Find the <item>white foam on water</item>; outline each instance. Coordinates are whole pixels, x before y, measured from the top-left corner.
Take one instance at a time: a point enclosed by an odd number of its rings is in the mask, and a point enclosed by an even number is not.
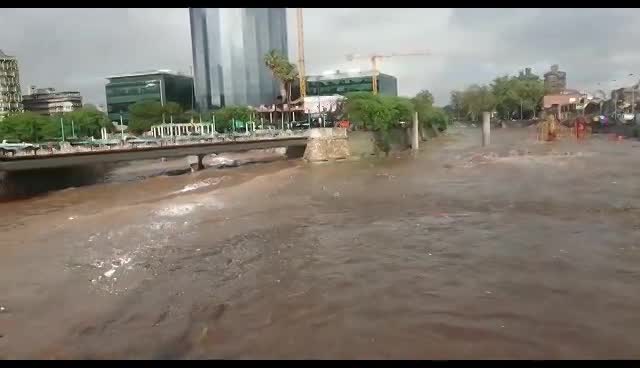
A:
[[[225,207],[223,202],[218,199],[214,197],[206,197],[208,198],[203,198],[201,202],[202,205],[209,209],[221,209]]]
[[[186,186],[179,190],[172,193],[172,194],[183,193],[193,191],[201,188],[219,184],[222,180],[221,178],[209,178],[195,183],[186,185]]]
[[[194,203],[187,203],[181,204],[171,205],[160,210],[155,213],[160,216],[169,217],[177,217],[186,215],[194,211],[196,207],[201,205]]]
[[[106,277],[110,278],[115,272],[116,271],[115,268],[114,268],[110,269],[111,270],[105,272],[104,275]]]

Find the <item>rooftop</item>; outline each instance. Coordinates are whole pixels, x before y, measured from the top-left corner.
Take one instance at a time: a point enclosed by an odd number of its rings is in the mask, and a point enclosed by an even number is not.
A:
[[[307,81],[319,81],[340,79],[351,78],[366,77],[370,77],[374,75],[374,73],[372,70],[362,71],[347,71],[345,72],[338,70],[330,72],[326,72],[321,75],[309,76],[306,77]],[[378,73],[379,75],[385,73]]]
[[[8,55],[4,53],[2,49],[0,49],[0,58],[3,59],[13,59],[16,57]]]
[[[176,76],[191,77],[182,73],[171,70],[165,69],[158,69],[156,70],[152,70],[135,72],[131,73],[123,74],[108,76],[105,78],[110,79],[120,78],[133,77],[151,75],[172,75]]]

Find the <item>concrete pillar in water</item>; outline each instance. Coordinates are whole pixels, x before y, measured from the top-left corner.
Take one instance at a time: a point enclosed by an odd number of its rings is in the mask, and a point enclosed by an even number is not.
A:
[[[482,137],[482,146],[486,146],[490,144],[490,113],[488,112],[483,112],[483,116]]]
[[[412,142],[411,147],[412,145],[412,150],[418,150],[419,148],[419,138],[420,140],[419,133],[418,116],[418,112],[414,112],[412,128],[412,132],[411,136]]]
[[[189,156],[187,157],[187,161],[191,169],[191,172],[194,172],[199,171],[204,169],[203,160],[204,155],[192,155],[194,156]]]

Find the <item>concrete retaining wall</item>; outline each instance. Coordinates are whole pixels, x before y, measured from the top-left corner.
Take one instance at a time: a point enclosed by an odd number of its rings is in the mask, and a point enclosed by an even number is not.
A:
[[[303,158],[309,161],[314,162],[341,159],[347,159],[350,155],[346,128],[314,128],[309,131],[309,136]]]
[[[377,155],[381,153],[374,132],[368,131],[353,131],[349,133],[348,142],[350,153],[352,157],[365,157],[373,155]]]
[[[384,153],[384,147],[382,135],[378,132],[366,131],[353,131],[349,133],[349,146],[352,157],[364,157],[372,155],[378,155]],[[405,128],[394,128],[389,131],[389,147],[390,151],[401,151],[410,148],[410,132]]]

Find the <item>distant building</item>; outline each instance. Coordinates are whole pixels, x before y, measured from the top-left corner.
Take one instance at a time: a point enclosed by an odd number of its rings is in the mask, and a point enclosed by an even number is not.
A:
[[[623,110],[627,110],[631,111],[632,104],[636,111],[640,105],[638,101],[640,98],[640,90],[636,89],[632,86],[633,87],[625,87],[617,89],[611,91],[611,99],[616,102],[618,108]],[[635,100],[635,102],[631,102]]]
[[[163,106],[168,102],[178,103],[185,111],[190,110],[194,104],[193,77],[167,70],[150,71],[119,75],[107,77],[106,91],[107,111],[110,121],[120,121],[121,116],[124,123],[129,123],[129,106],[142,101],[159,101]]]
[[[82,107],[82,98],[80,92],[70,91],[60,92],[56,92],[54,88],[46,88],[38,89],[33,86],[29,87],[29,94],[22,97],[23,101],[24,110],[48,116],[63,113],[70,112]]]
[[[19,70],[17,60],[15,57],[7,55],[0,49],[0,121],[8,114],[14,112],[19,112],[23,111],[21,90],[20,92]]]
[[[581,105],[583,107],[588,96],[587,95],[576,90],[569,89],[565,89],[560,92],[555,94],[548,94],[543,97],[543,105],[544,109],[549,110],[554,114],[558,114],[559,118],[564,119],[571,113],[575,113]]]
[[[256,106],[274,104],[280,92],[279,84],[264,63],[264,57],[270,50],[276,50],[286,57],[288,56],[287,26],[286,8],[189,8],[195,83],[195,92],[198,109],[204,111],[218,107],[234,105],[247,105]]]
[[[544,74],[544,86],[546,91],[551,94],[555,94],[560,92],[566,88],[566,73],[559,70],[559,65],[552,65],[550,71]]]
[[[334,73],[317,76],[309,76],[306,78],[307,82],[307,96],[321,95],[325,96],[338,94],[343,95],[350,92],[372,92],[373,71],[342,72],[338,70]],[[393,96],[398,96],[397,82],[397,78],[388,74],[378,73],[377,82],[378,80],[378,93],[382,95]]]

